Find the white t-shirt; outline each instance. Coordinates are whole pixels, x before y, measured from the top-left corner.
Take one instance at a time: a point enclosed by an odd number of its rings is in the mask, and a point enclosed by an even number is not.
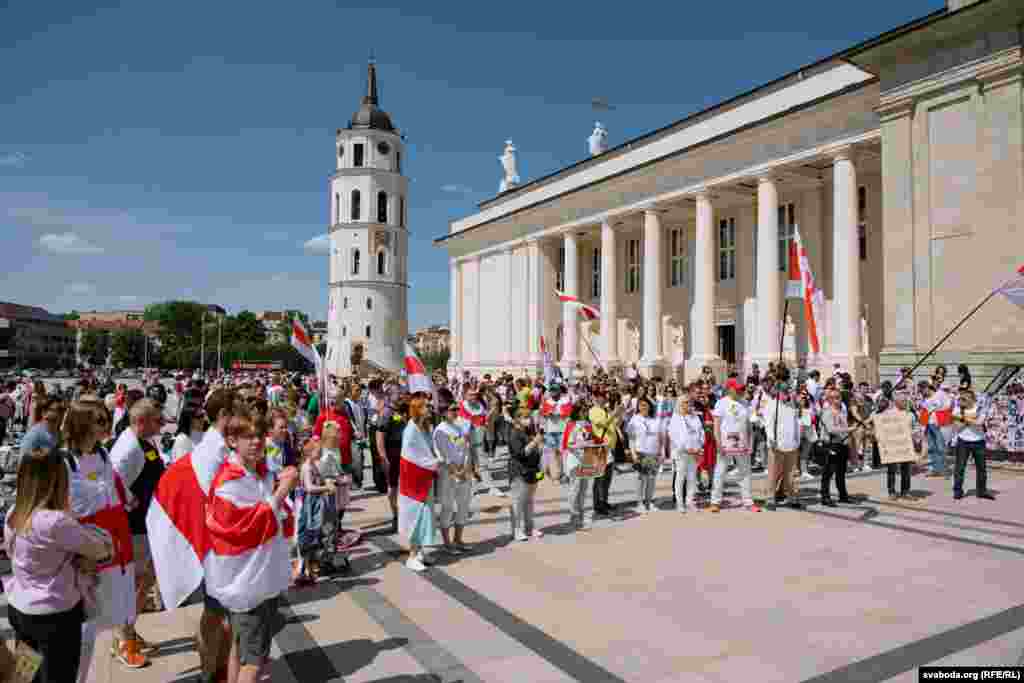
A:
[[[633,451],[650,455],[658,454],[659,448],[660,425],[658,419],[654,417],[645,417],[638,414],[633,416],[628,425],[628,430],[630,438],[630,445]]]
[[[751,410],[745,405],[727,396],[717,402],[712,412],[713,416],[719,419],[723,435],[728,434],[742,433],[745,435],[749,430]]]
[[[702,449],[704,445],[705,433],[702,421],[696,414],[692,413],[685,416],[675,412],[669,421],[668,432],[670,443],[670,450],[673,459],[682,459],[689,451]]]

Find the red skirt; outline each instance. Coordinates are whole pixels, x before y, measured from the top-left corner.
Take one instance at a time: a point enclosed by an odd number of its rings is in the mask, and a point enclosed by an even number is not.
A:
[[[713,473],[716,462],[716,457],[717,445],[714,438],[710,433],[705,433],[705,442],[701,459],[698,464],[698,468],[705,471],[710,474]]]

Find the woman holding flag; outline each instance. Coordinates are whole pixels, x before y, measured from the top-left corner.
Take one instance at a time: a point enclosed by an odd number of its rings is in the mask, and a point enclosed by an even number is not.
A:
[[[398,488],[398,522],[399,532],[408,539],[410,551],[405,567],[417,572],[425,571],[427,564],[423,551],[424,546],[434,544],[435,536],[432,496],[433,485],[441,463],[432,446],[429,403],[434,393],[433,386],[422,363],[410,346],[406,343],[405,368],[408,375],[409,401],[409,421],[403,433]]]

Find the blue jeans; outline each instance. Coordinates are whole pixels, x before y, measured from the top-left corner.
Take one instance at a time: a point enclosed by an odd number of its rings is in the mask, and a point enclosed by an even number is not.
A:
[[[945,440],[940,428],[937,426],[929,424],[926,428],[926,434],[929,463],[929,472],[935,474],[944,474],[946,461],[946,447]]]

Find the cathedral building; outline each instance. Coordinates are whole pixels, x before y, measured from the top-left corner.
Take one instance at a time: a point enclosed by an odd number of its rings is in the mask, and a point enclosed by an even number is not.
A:
[[[408,231],[406,211],[408,180],[402,173],[405,142],[388,114],[380,106],[375,64],[368,64],[366,93],[346,128],[337,130],[335,144],[336,171],[328,181],[329,215],[329,289],[327,350],[325,360],[328,372],[342,377],[353,372],[353,359],[365,368],[396,371],[403,366],[404,345],[408,332]]]
[[[704,365],[750,367],[786,355],[828,369],[835,363],[869,381],[895,376],[899,367],[913,364],[972,307],[1024,263],[1024,118],[1022,114],[1022,31],[1024,6],[1019,0],[951,0],[945,8],[609,150],[592,144],[592,157],[527,183],[515,183],[513,145],[506,147],[504,188],[436,241],[450,256],[451,367],[479,372],[534,370],[542,364],[541,338],[562,367],[636,364],[643,374],[692,378]],[[1024,363],[1024,315],[998,296],[947,341],[934,363],[968,363],[980,381],[1008,362]],[[785,308],[791,242],[798,231],[824,298],[820,354],[810,354],[803,304],[795,299]],[[554,294],[559,289],[600,311],[600,320],[586,321]]]

